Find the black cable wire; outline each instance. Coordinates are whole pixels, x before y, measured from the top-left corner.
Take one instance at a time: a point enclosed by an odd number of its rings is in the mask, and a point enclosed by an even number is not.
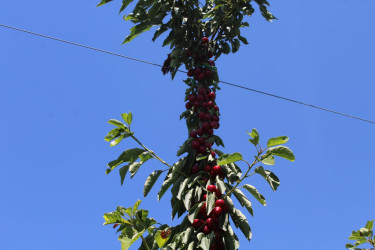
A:
[[[146,61],[116,53],[99,49],[85,45],[80,44],[57,38],[37,33],[22,29],[2,24],[0,26],[10,29],[15,30],[34,35],[65,43],[85,48],[104,53],[120,57],[131,60],[136,61],[154,66],[163,67],[162,65]],[[221,83],[235,87],[244,89],[250,91],[265,95],[276,98],[295,103],[313,108],[336,114],[340,115],[359,120],[370,123],[375,124],[375,122],[373,121],[358,117],[339,112],[310,104],[291,99],[280,96],[265,92],[254,89],[239,85],[224,81],[220,81]],[[178,70],[178,72],[187,73],[186,71]]]

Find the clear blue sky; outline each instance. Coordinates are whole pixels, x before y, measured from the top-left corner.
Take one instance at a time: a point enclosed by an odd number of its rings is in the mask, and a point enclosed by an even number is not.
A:
[[[103,213],[114,210],[117,205],[129,206],[142,197],[142,188],[147,175],[162,166],[157,162],[150,162],[142,167],[138,175],[121,187],[118,174],[105,175],[106,164],[124,150],[136,145],[129,141],[122,143],[116,148],[110,148],[103,138],[111,127],[106,121],[111,118],[120,119],[120,114],[131,110],[134,115],[133,128],[138,138],[170,163],[177,161],[176,151],[187,135],[184,123],[178,119],[184,108],[184,86],[181,73],[173,82],[169,76],[163,76],[159,68],[48,40],[0,27],[0,134],[0,163],[2,171],[0,178],[0,232],[0,250],[84,250],[121,249],[113,228],[103,226]],[[247,215],[253,231],[253,240],[249,243],[241,236],[241,249],[272,250],[320,250],[343,249],[351,231],[364,225],[368,219],[374,219],[375,125],[347,118],[224,85],[217,96],[223,118],[218,133],[226,144],[225,153],[241,151],[248,160],[254,153],[245,131],[257,128],[263,140],[272,136],[287,135],[291,138],[288,146],[294,150],[296,157],[294,164],[280,158],[270,169],[280,177],[281,185],[277,192],[272,192],[267,184],[258,177],[248,180],[265,195],[269,206],[263,207],[253,200],[255,216]],[[251,18],[251,28],[243,31],[250,43],[234,55],[223,56],[217,63],[221,79],[290,98],[375,120],[375,64],[374,1],[298,1],[271,1],[272,11],[280,20],[270,24],[263,20],[258,13]],[[121,2],[117,0],[105,7],[96,8],[97,1],[21,1],[3,1],[0,11],[0,23],[19,27],[162,64],[168,52],[168,48],[161,48],[161,40],[151,43],[151,33],[142,35],[126,46],[120,45],[131,26],[117,14]],[[157,203],[155,187],[140,206],[150,210],[150,215],[163,223],[172,224],[169,195]]]

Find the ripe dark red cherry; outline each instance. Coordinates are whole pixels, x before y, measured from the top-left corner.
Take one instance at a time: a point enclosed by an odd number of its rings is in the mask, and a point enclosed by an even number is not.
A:
[[[191,103],[189,102],[188,101],[185,105],[185,106],[188,111],[191,107]]]
[[[205,143],[205,141],[203,137],[201,137],[197,139],[198,141],[201,145]]]
[[[206,165],[204,168],[204,171],[209,173],[210,171],[211,173],[211,166],[210,165]]]
[[[192,70],[190,70],[187,72],[187,76],[191,77],[194,76],[194,70],[190,69]]]
[[[215,201],[215,207],[221,207],[223,209],[226,205],[225,201],[223,199],[219,199]]]
[[[194,165],[191,170],[192,173],[194,174],[198,172],[199,170],[199,166],[198,165]]]
[[[202,39],[202,43],[208,43],[209,41],[208,37],[203,37]]]
[[[210,127],[209,128],[209,123],[205,122],[203,124],[202,122],[202,127],[203,131],[207,131]]]
[[[206,78],[208,79],[212,77],[212,74],[210,70],[206,70],[205,73],[204,72]]]
[[[211,123],[210,121],[210,128],[212,129],[216,129],[218,123],[216,121],[212,121]]]
[[[216,152],[213,151],[211,152],[210,153],[213,158],[217,157],[216,156]]]
[[[214,105],[214,109],[217,111],[219,111],[219,107],[216,105]]]
[[[204,120],[208,121],[211,120],[211,115],[207,113],[204,115]]]
[[[213,101],[210,101],[206,104],[208,104],[208,107],[212,108],[212,107],[216,106],[215,105]]]
[[[196,140],[195,140],[191,142],[191,147],[194,149],[199,149],[200,145],[200,143]]]
[[[205,78],[205,74],[204,73],[200,73],[197,78],[199,81],[203,81]]]
[[[203,195],[203,197],[204,202],[207,198],[207,194]]]
[[[198,108],[200,105],[199,101],[195,101],[193,104],[194,107]]]
[[[221,166],[216,165],[212,167],[212,171],[213,170],[215,174],[219,175],[221,172]]]
[[[204,215],[207,214],[206,209],[206,203],[204,203],[200,209],[199,211],[200,212],[198,213],[203,215],[204,213]]]
[[[211,60],[208,61],[209,65],[214,66],[215,66],[215,62]]]
[[[205,146],[207,149],[211,149],[212,146],[211,143],[207,142],[206,141]]]
[[[221,198],[222,194],[220,190],[221,189],[216,189],[216,192],[215,193],[217,198]]]
[[[208,234],[212,231],[211,230],[206,224],[203,228],[203,233],[207,235]]]
[[[215,192],[217,190],[215,185],[208,185],[207,190],[211,192]]]
[[[189,95],[188,99],[190,103],[191,102],[194,102],[196,99],[194,95]]]
[[[204,88],[200,88],[198,92],[199,94],[204,95],[206,94],[206,90]]]
[[[197,130],[197,134],[200,136],[202,136],[204,132],[201,128],[198,128]]]
[[[198,118],[201,120],[205,120],[205,116],[206,114],[202,112],[198,113]]]
[[[197,136],[197,131],[194,130],[190,132],[190,137],[196,138]]]
[[[206,224],[209,228],[214,229],[215,228],[215,224],[216,224],[214,219],[212,218],[207,218],[206,220]]]
[[[206,152],[206,148],[204,146],[200,146],[198,151],[200,152],[198,153],[204,154]]]
[[[220,207],[216,207],[212,210],[211,214],[212,212],[212,217],[216,218],[220,217],[221,213],[222,215],[223,209]]]
[[[213,135],[213,130],[212,129],[208,129],[207,132],[207,134],[212,135]]]
[[[203,95],[199,94],[196,96],[196,98],[198,101],[202,101],[204,99]]]
[[[211,100],[215,100],[216,96],[215,92],[210,92],[208,95],[209,99]]]

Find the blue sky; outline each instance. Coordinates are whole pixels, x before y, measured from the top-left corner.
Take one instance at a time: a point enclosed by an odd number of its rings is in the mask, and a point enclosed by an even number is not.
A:
[[[125,149],[136,146],[132,141],[125,141],[115,148],[110,148],[103,138],[112,127],[106,121],[130,110],[134,113],[133,129],[140,140],[170,163],[177,161],[176,151],[187,135],[183,120],[179,122],[179,115],[184,109],[184,75],[179,74],[173,82],[169,76],[163,76],[159,68],[25,34],[0,27],[0,111],[1,119],[0,164],[3,170],[0,176],[1,204],[0,208],[1,232],[0,250],[45,250],[120,249],[120,244],[111,227],[103,227],[103,213],[114,210],[117,205],[129,206],[142,197],[143,184],[147,176],[162,165],[155,161],[144,165],[137,176],[121,187],[118,174],[105,175],[106,164]],[[264,144],[269,137],[287,135],[291,138],[288,144],[297,157],[294,164],[280,158],[270,169],[279,176],[281,183],[278,192],[273,192],[265,182],[257,177],[247,180],[262,192],[267,199],[268,207],[263,207],[253,200],[254,216],[247,215],[254,234],[250,244],[241,236],[241,249],[273,250],[343,249],[351,231],[365,225],[367,220],[374,219],[375,125],[328,113],[224,85],[217,98],[221,111],[221,126],[217,133],[226,143],[225,152],[241,152],[249,160],[254,153],[245,131],[257,128]],[[251,28],[243,31],[251,44],[242,47],[238,54],[221,57],[217,63],[220,79],[275,94],[374,120],[375,90],[374,1],[318,1],[312,2],[287,0],[282,2],[271,1],[271,11],[280,19],[272,23],[265,22],[258,13],[250,19]],[[118,12],[120,0],[98,9],[95,1],[82,0],[74,2],[52,1],[4,1],[0,10],[0,23],[30,30],[161,64],[169,51],[161,46],[161,40],[151,43],[151,34],[143,34],[124,47],[120,44],[132,25],[123,21]],[[156,196],[158,188],[154,188],[140,206],[150,210],[150,215],[163,223],[171,224],[170,195],[157,202]],[[161,179],[154,186],[160,187]]]

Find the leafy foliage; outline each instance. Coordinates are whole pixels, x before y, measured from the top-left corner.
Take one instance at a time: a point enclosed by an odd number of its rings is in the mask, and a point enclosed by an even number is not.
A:
[[[348,249],[357,250],[370,250],[374,248],[368,249],[360,248],[356,248],[364,243],[368,243],[374,247],[375,247],[375,236],[373,231],[374,221],[375,220],[372,220],[367,222],[365,227],[353,232],[352,233],[349,237],[349,240],[355,240],[355,241],[354,245],[350,243],[346,244],[346,248]]]

